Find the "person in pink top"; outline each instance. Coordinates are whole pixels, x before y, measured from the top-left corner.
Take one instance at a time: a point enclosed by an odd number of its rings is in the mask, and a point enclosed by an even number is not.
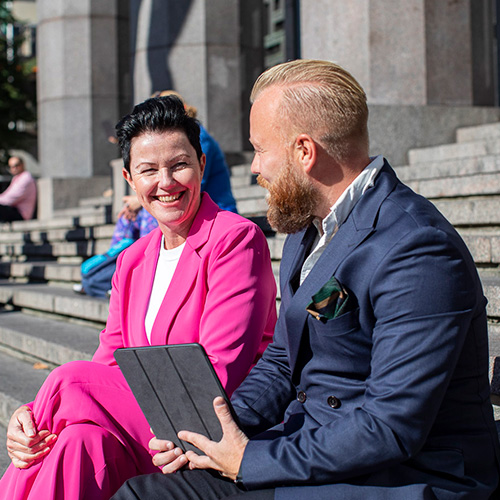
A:
[[[156,472],[165,466],[165,451],[180,454],[180,449],[165,450],[152,435],[148,424],[112,355],[117,348],[198,342],[203,345],[228,395],[236,389],[270,342],[276,319],[276,285],[265,235],[254,223],[234,213],[222,210],[200,189],[206,159],[200,146],[198,121],[186,115],[183,103],[173,95],[148,100],[138,105],[116,126],[124,163],[123,173],[142,205],[158,222],[159,226],[120,253],[113,278],[107,323],[92,361],[76,361],[60,366],[51,372],[32,403],[22,406],[14,412],[7,430],[7,449],[12,462],[0,482],[0,500],[108,500],[125,480],[136,475]]]
[[[32,218],[34,214],[36,205],[36,183],[32,176],[25,168],[23,160],[19,157],[13,155],[8,161],[9,170],[13,177],[9,186],[4,192],[0,193],[0,221],[7,222],[18,220],[28,220]]]

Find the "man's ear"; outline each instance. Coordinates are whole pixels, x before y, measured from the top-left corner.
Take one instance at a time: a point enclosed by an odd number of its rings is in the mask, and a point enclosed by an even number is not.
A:
[[[130,173],[123,167],[122,170],[122,174],[125,179],[131,188],[135,191],[136,191],[135,186],[132,180]]]
[[[309,174],[311,170],[315,164],[317,160],[317,146],[313,139],[307,134],[301,134],[296,137],[295,142],[295,153],[297,160],[301,163],[303,168],[305,172]]]

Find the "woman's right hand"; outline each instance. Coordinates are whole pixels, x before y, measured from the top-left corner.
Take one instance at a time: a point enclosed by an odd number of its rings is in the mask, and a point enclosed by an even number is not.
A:
[[[37,431],[32,412],[28,406],[20,406],[13,414],[9,422],[7,430],[7,448],[8,454],[14,466],[21,469],[28,468],[34,462],[48,453],[51,446],[57,438],[56,434],[52,434],[47,430]]]
[[[158,439],[154,436],[149,443],[149,447],[151,450],[158,451],[153,457],[153,464],[160,468],[164,474],[167,474],[175,472],[185,466],[188,461],[181,448],[176,447],[172,442]]]

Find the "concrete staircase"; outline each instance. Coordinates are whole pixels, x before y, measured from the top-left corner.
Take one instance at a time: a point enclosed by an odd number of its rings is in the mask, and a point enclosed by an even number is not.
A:
[[[105,252],[109,246],[114,226],[111,211],[111,199],[93,198],[81,201],[78,207],[57,212],[52,220],[21,221],[0,226],[0,428],[5,427],[14,409],[24,402],[32,400],[50,369],[65,362],[77,359],[90,359],[98,344],[98,336],[105,323],[108,310],[108,301],[75,294],[71,289],[72,285],[80,282],[80,263],[92,255]],[[457,130],[457,144],[409,151],[409,164],[396,169],[399,177],[416,191],[430,199],[457,228],[467,243],[478,266],[489,302],[488,309],[491,359],[490,368],[494,403],[500,403],[500,123]],[[232,166],[232,185],[240,213],[256,221],[266,232],[276,277],[278,272],[284,238],[270,230],[265,219],[266,209],[265,190],[257,185],[248,164]],[[0,446],[0,474],[7,461],[4,447]],[[495,406],[498,411],[497,419],[500,425],[500,406]]]

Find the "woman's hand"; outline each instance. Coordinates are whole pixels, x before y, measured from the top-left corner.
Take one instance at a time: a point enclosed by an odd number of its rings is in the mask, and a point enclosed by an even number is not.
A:
[[[50,446],[54,443],[57,438],[56,434],[52,434],[47,430],[37,431],[32,412],[28,406],[21,406],[13,414],[9,422],[7,430],[7,448],[8,454],[14,466],[21,469],[30,467],[34,462],[47,454],[50,450]]]
[[[149,445],[150,449],[158,452],[153,458],[153,464],[161,468],[164,474],[172,473],[180,469],[187,464],[188,461],[181,448],[175,447],[173,443],[169,441],[157,439],[155,436],[150,440]]]

